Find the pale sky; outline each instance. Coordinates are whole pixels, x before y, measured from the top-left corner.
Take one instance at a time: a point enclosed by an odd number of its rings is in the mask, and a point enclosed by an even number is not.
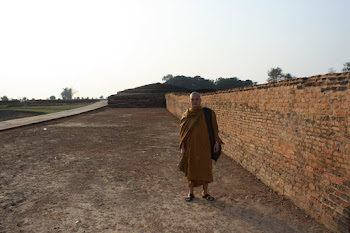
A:
[[[327,73],[331,67],[340,72],[345,62],[350,62],[350,0],[157,0],[134,0],[94,1],[56,0],[31,1],[0,0],[0,97],[5,95],[11,98],[28,98],[45,99],[53,95],[60,97],[63,87],[71,87],[78,92],[74,97],[106,97],[125,89],[162,81],[162,77],[168,74],[192,76],[199,75],[208,79],[236,77],[242,80],[250,79],[259,83],[265,83],[267,79],[267,72],[270,68],[279,66],[286,72],[298,77],[304,77]]]

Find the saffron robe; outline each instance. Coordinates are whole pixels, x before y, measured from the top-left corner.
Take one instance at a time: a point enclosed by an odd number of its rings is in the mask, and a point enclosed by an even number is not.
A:
[[[182,158],[178,166],[179,170],[183,172],[188,181],[188,185],[192,183],[194,187],[196,187],[213,181],[212,166],[210,140],[207,125],[202,107],[198,109],[189,108],[183,115],[180,124],[180,148],[183,142],[185,146],[185,154]],[[218,135],[218,127],[215,112],[212,110],[212,122],[215,140],[221,144],[222,142]]]

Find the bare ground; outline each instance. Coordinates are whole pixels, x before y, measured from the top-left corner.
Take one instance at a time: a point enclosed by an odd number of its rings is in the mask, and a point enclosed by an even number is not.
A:
[[[0,121],[5,121],[15,119],[26,117],[37,116],[37,115],[41,115],[40,113],[34,112],[21,111],[7,110],[0,109]]]
[[[217,198],[215,202],[209,202],[200,197],[200,188],[195,189],[196,198],[190,203],[185,203],[184,198],[187,193],[186,180],[176,168],[180,157],[178,146],[179,135],[178,120],[164,109],[105,109],[98,111],[52,122],[6,131],[0,133],[0,232],[270,232],[329,232],[288,200],[284,199],[251,175],[233,160],[223,155],[214,167],[214,182],[210,186],[210,193]]]

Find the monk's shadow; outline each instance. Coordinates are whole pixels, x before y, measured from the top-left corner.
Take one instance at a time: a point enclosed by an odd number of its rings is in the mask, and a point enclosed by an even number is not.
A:
[[[199,201],[205,205],[210,205],[216,208],[219,214],[220,215],[224,215],[230,218],[236,219],[247,224],[252,227],[263,232],[306,232],[302,227],[296,225],[290,226],[292,224],[284,217],[278,218],[275,216],[277,213],[270,214],[262,212],[263,211],[248,204],[243,205],[239,204],[236,205],[225,200],[221,200],[219,196],[215,201],[211,202],[204,200],[205,199]]]

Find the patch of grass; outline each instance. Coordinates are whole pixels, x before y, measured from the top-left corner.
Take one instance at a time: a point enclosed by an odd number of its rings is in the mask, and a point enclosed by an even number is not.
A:
[[[0,108],[9,110],[25,112],[33,112],[42,114],[46,114],[58,112],[72,109],[82,107],[87,105],[89,104],[70,104],[68,105],[47,106],[23,106],[13,107]]]

